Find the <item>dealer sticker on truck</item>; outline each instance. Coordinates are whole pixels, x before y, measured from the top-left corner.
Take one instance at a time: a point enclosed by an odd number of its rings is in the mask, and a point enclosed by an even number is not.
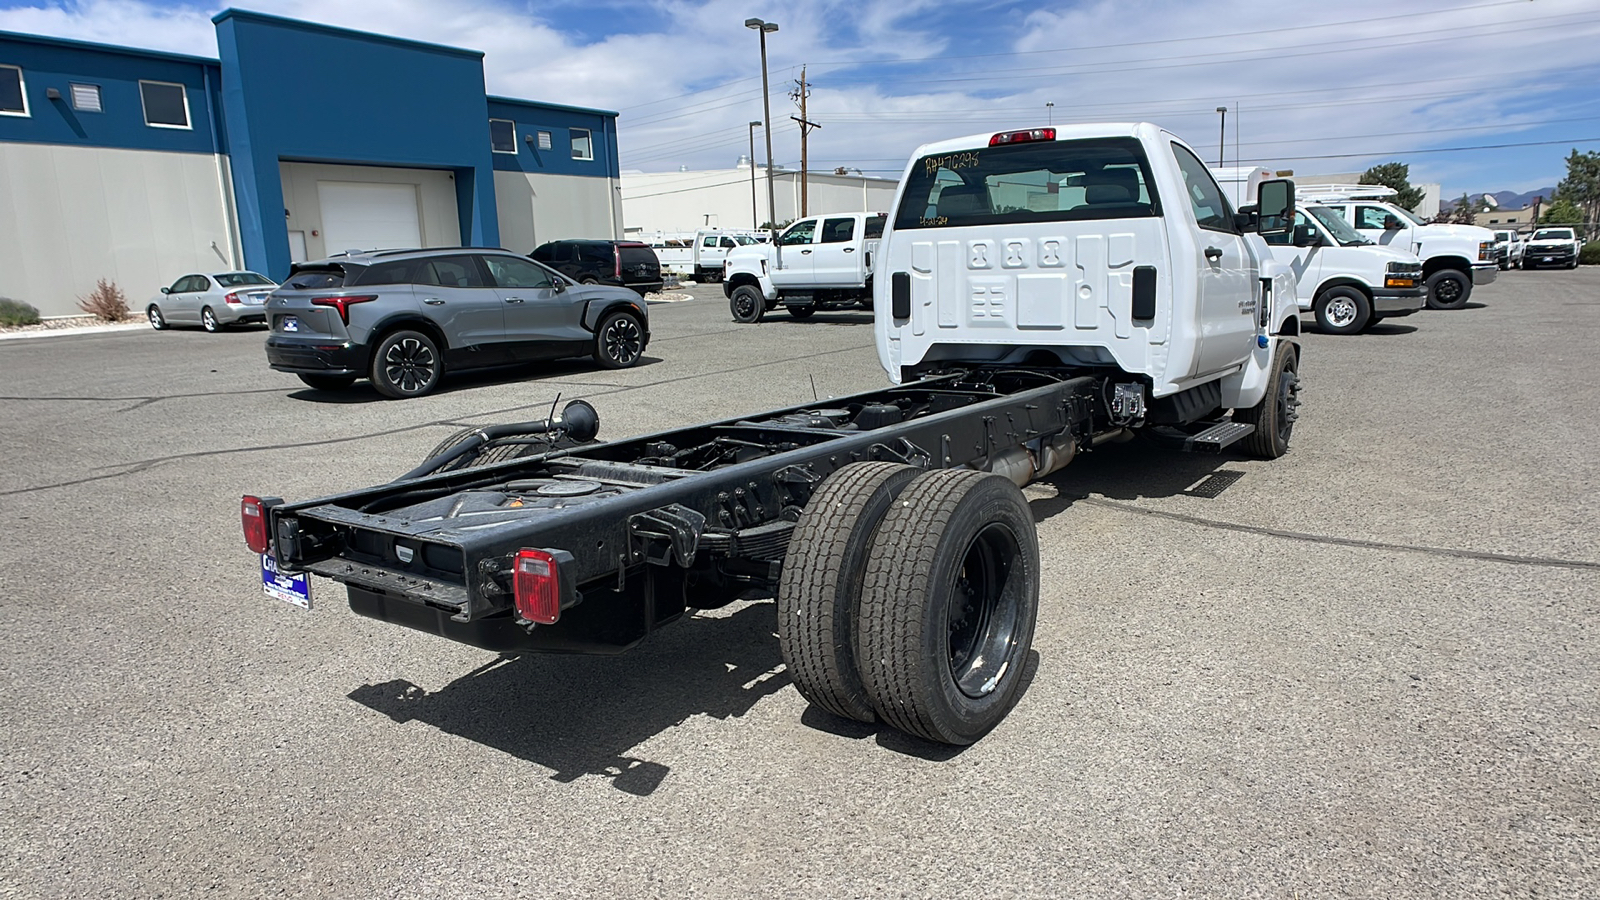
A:
[[[286,574],[279,571],[274,557],[270,554],[261,554],[261,568],[264,594],[305,609],[311,609],[311,601],[309,579],[307,574]]]

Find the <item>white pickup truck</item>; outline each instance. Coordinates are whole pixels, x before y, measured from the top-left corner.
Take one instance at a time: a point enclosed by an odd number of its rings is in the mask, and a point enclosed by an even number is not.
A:
[[[693,233],[659,234],[646,240],[656,253],[663,271],[701,281],[718,281],[722,278],[726,254],[739,247],[757,244],[766,238],[764,233],[747,231],[718,229],[702,229]]]
[[[1296,208],[1293,233],[1264,237],[1274,258],[1295,271],[1299,309],[1312,312],[1321,331],[1334,334],[1358,334],[1386,318],[1410,315],[1424,306],[1425,292],[1422,262],[1414,255],[1395,248],[1376,245],[1352,228],[1337,212],[1325,206],[1309,205]]]
[[[1525,246],[1524,238],[1517,230],[1494,230],[1495,246],[1494,250],[1496,259],[1499,269],[1504,270],[1520,266]]]
[[[882,213],[837,213],[798,219],[780,234],[775,242],[738,248],[728,253],[724,262],[723,285],[735,322],[758,323],[766,312],[783,305],[797,319],[806,319],[819,309],[859,307],[870,308],[873,286],[873,258],[883,231],[886,216]]]
[[[1296,196],[1301,203],[1314,203],[1336,210],[1355,229],[1378,244],[1416,255],[1423,261],[1428,307],[1434,309],[1459,309],[1465,305],[1475,286],[1494,282],[1499,274],[1494,252],[1494,235],[1489,229],[1476,226],[1427,223],[1413,213],[1389,201],[1398,192],[1382,185],[1299,185]]]
[[[1529,269],[1547,265],[1559,265],[1566,268],[1577,268],[1581,243],[1571,227],[1546,227],[1536,229],[1525,245],[1520,268]]]

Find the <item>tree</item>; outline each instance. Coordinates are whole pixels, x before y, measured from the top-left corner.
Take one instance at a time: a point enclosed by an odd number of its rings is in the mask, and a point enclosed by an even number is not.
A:
[[[1575,225],[1583,219],[1583,210],[1563,194],[1558,192],[1552,199],[1540,217],[1539,224]]]
[[[1423,190],[1411,186],[1409,182],[1409,164],[1397,162],[1390,162],[1371,167],[1359,178],[1359,183],[1383,185],[1395,189],[1398,193],[1395,199],[1397,205],[1412,211],[1423,202],[1425,196]]]
[[[1579,215],[1561,221],[1582,222],[1585,227],[1580,229],[1580,236],[1600,219],[1600,151],[1581,153],[1574,148],[1567,159],[1567,176],[1558,184],[1555,196],[1573,206]]]
[[[1470,225],[1475,224],[1475,207],[1468,193],[1464,193],[1454,204],[1449,217],[1449,221],[1454,224]]]

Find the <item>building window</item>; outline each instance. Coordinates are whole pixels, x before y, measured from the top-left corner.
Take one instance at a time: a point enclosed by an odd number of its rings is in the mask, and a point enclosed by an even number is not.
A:
[[[8,65],[0,65],[0,115],[25,116],[29,114],[22,71],[19,67]]]
[[[70,87],[73,108],[78,111],[97,112],[103,112],[100,85],[72,83]]]
[[[149,81],[139,81],[145,121],[149,127],[191,129],[188,106],[185,88],[180,84]]]
[[[586,129],[570,129],[572,153],[572,159],[589,160],[594,159],[591,132]]]
[[[515,155],[517,151],[515,130],[515,124],[512,120],[496,119],[490,119],[491,144],[493,153],[498,153]]]
[[[548,131],[539,131],[537,134],[538,148],[541,150],[551,150],[553,146],[553,140],[552,133]]]

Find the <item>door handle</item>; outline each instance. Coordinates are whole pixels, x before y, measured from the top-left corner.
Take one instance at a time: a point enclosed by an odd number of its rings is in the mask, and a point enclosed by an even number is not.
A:
[[[1215,247],[1209,247],[1205,249],[1204,254],[1207,259],[1213,261],[1220,260],[1223,255],[1223,251],[1219,248]]]
[[[812,251],[808,249],[801,251],[802,255],[808,255],[812,253]]]
[[[507,297],[504,302],[511,304],[521,304],[525,302],[523,298],[519,297]]]
[[[852,247],[847,247],[843,249],[843,252],[848,253],[853,253],[856,249]]]
[[[423,303],[436,306],[439,305],[443,305],[445,301],[438,298],[429,297],[427,298],[423,298]]]

